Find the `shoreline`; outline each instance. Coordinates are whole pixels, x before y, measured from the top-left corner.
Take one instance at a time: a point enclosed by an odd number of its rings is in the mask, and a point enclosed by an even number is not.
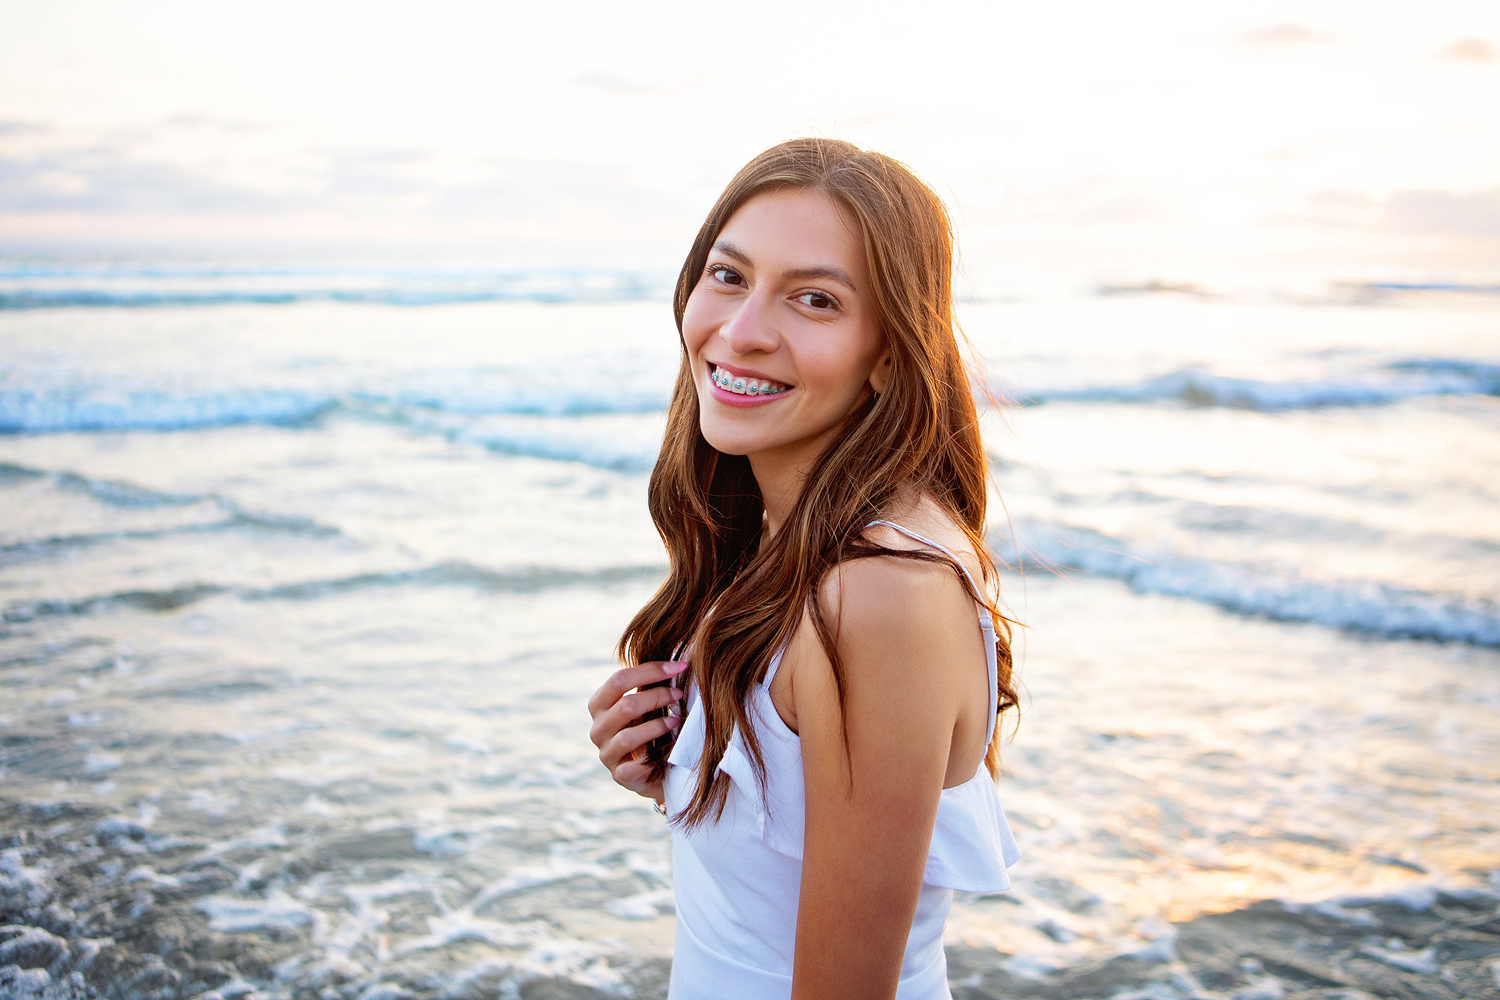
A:
[[[44,831],[37,808],[0,800],[0,992],[17,1000],[98,1000],[121,995],[137,1000],[272,1000],[301,994],[284,975],[329,938],[328,930],[275,890],[250,888],[241,921],[215,913],[211,900],[236,882],[228,868],[203,859],[202,845],[171,837],[153,837],[143,826],[89,807],[54,805]],[[1265,900],[1176,922],[1148,918],[1135,924],[1135,942],[1058,967],[1049,958],[950,941],[947,949],[954,1000],[1048,1000],[1233,998],[1237,1000],[1357,1000],[1373,997],[1473,1000],[1500,997],[1500,872],[1486,884],[1459,886],[1418,879],[1382,895],[1349,894],[1307,903]],[[526,998],[594,998],[625,994],[644,1000],[665,996],[671,961],[656,956],[619,964],[575,968],[573,975],[527,971],[498,957],[502,947],[469,949],[467,966],[438,975],[402,964],[398,948],[378,968],[331,977],[341,995],[419,1000],[476,1000],[507,988]],[[974,899],[1010,910],[1021,900],[995,895]],[[400,927],[402,906],[392,904],[389,924]]]

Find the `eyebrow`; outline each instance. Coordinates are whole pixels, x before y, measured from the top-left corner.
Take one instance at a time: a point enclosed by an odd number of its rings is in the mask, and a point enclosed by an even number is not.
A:
[[[831,279],[844,285],[852,291],[857,291],[857,287],[847,272],[831,264],[811,267],[794,269],[785,273],[783,277],[797,279]],[[747,266],[754,266],[750,256],[728,241],[720,240],[714,244],[712,249]]]

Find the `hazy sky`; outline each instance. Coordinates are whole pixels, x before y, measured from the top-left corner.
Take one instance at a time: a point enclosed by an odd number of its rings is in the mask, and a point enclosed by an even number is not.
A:
[[[971,254],[1114,257],[1131,249],[1158,270],[1208,259],[1331,257],[1374,274],[1404,267],[1500,278],[1500,3],[1489,0],[1408,3],[1054,2],[918,5],[802,3],[706,4],[358,2],[143,2],[0,0],[0,245],[460,248],[588,263],[674,263],[715,193],[743,160],[779,138],[811,132],[847,137],[904,158],[943,190]]]

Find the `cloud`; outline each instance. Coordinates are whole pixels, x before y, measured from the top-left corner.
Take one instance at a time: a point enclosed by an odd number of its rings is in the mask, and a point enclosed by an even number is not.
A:
[[[60,214],[102,219],[136,217],[255,219],[259,225],[279,216],[316,215],[358,226],[371,220],[452,223],[494,223],[597,230],[694,218],[711,199],[693,184],[663,184],[646,172],[622,164],[505,158],[457,160],[428,149],[411,146],[335,146],[289,140],[272,146],[236,142],[238,127],[196,117],[180,116],[146,127],[108,133],[51,132],[0,126],[0,215],[41,217]]]
[[[335,150],[328,155],[326,169],[318,184],[325,192],[325,197],[334,202],[349,199],[419,199],[430,192],[433,182],[422,169],[431,163],[431,155],[424,150],[412,148]]]
[[[1464,63],[1483,62],[1492,62],[1500,59],[1500,55],[1492,44],[1485,40],[1475,37],[1467,37],[1456,41],[1439,52],[1437,57],[1443,61]]]
[[[175,214],[184,213],[243,213],[263,210],[270,206],[264,194],[177,166],[137,160],[121,149],[98,145],[81,148],[47,152],[28,157],[0,156],[0,213],[70,212],[107,213],[136,212]]]
[[[1332,190],[1319,192],[1305,199],[1295,220],[1333,228],[1460,237],[1500,238],[1500,188],[1485,191],[1459,192],[1431,189],[1412,189],[1395,192],[1381,200],[1360,192]]]
[[[1385,206],[1390,225],[1398,230],[1421,233],[1500,238],[1500,187],[1487,191],[1462,193],[1437,190],[1411,190],[1394,193],[1387,200]]]
[[[1280,49],[1300,47],[1310,44],[1332,41],[1334,36],[1314,30],[1302,24],[1289,22],[1262,27],[1244,32],[1236,36],[1238,41],[1250,47],[1264,49]]]
[[[12,120],[0,120],[0,137],[24,134],[33,134],[48,131],[48,126],[36,122]]]

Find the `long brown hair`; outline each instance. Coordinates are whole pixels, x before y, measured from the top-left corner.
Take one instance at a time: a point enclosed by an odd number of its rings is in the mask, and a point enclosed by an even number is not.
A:
[[[690,827],[721,813],[728,787],[716,770],[737,727],[761,782],[765,774],[761,750],[747,711],[747,695],[808,612],[832,664],[841,706],[845,695],[845,677],[830,623],[817,596],[820,582],[841,561],[882,555],[950,563],[937,553],[879,547],[862,538],[865,527],[903,497],[930,495],[966,533],[978,557],[988,586],[995,568],[982,539],[986,521],[987,469],[967,367],[957,341],[952,306],[952,239],[949,218],[939,198],[900,162],[836,139],[804,138],[781,143],[756,157],[730,182],[700,229],[677,280],[673,307],[680,336],[687,301],[702,276],[711,248],[731,216],[755,195],[781,189],[813,189],[827,194],[857,222],[862,237],[877,323],[892,356],[886,390],[851,412],[812,468],[783,526],[761,547],[763,502],[747,457],[722,454],[707,443],[699,428],[699,405],[691,359],[684,348],[661,452],[650,479],[649,509],[671,559],[668,578],[626,629],[619,643],[619,656],[629,663],[669,659],[691,645],[691,682],[696,685],[707,729],[696,791],[681,821]],[[1000,712],[1015,707],[1009,625],[986,593],[974,595],[996,614]],[[663,738],[646,749],[655,779],[664,774],[671,741]],[[985,759],[992,775],[998,770],[998,736]]]

